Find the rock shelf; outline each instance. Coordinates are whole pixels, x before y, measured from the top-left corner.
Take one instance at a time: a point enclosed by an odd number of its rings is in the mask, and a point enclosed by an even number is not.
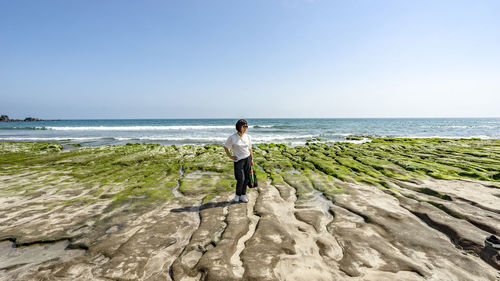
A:
[[[500,280],[500,255],[485,245],[484,240],[490,235],[500,235],[500,141],[472,139],[375,139],[362,144],[342,143],[328,144],[314,143],[294,148],[279,144],[264,144],[253,147],[260,187],[248,191],[249,203],[231,203],[235,186],[232,163],[227,158],[221,146],[165,146],[149,144],[136,144],[65,149],[59,143],[34,143],[0,142],[0,280],[328,280]]]

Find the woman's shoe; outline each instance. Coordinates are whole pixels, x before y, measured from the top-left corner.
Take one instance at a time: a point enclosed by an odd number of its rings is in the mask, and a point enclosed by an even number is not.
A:
[[[235,196],[233,200],[230,202],[232,202],[236,203],[240,201],[240,196]]]
[[[248,202],[248,200],[245,195],[241,195],[243,196],[240,196],[240,201],[244,202],[244,203]]]

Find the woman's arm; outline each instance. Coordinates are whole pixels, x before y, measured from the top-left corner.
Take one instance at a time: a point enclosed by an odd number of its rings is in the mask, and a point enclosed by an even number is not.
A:
[[[231,153],[230,153],[228,148],[224,147],[225,151],[227,156],[233,160],[237,160],[237,157],[236,156],[232,156]]]
[[[251,159],[251,165],[255,164],[254,163],[253,158],[253,153],[252,148],[249,148]]]

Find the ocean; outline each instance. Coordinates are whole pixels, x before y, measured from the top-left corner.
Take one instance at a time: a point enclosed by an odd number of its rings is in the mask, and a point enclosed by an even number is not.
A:
[[[58,142],[88,146],[110,144],[143,143],[154,143],[168,145],[189,145],[222,144],[235,130],[234,125],[237,119],[136,119],[122,120],[69,120],[26,122],[0,122],[0,141],[39,141]],[[263,143],[281,143],[293,146],[302,145],[309,141],[324,142],[336,142],[341,141],[362,142],[372,137],[400,137],[421,138],[426,137],[449,138],[471,138],[500,139],[500,118],[388,118],[386,119],[247,119],[249,126],[247,133],[251,136],[254,144]],[[353,140],[352,136],[362,136]]]

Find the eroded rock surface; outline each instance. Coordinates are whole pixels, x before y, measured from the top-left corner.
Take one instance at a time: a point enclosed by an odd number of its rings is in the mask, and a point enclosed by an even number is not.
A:
[[[500,235],[500,190],[494,176],[499,173],[500,145],[493,143],[486,147],[490,156],[486,159],[482,147],[473,142],[457,144],[466,152],[453,152],[439,142],[374,144],[364,151],[364,146],[314,146],[303,148],[287,148],[283,146],[268,146],[254,149],[259,167],[259,188],[248,191],[249,203],[230,203],[233,196],[231,163],[227,163],[220,147],[165,147],[159,146],[103,147],[63,152],[36,144],[12,145],[14,152],[7,152],[4,146],[0,167],[0,280],[500,280],[497,251],[485,247],[484,239],[490,235]],[[438,148],[450,157],[438,164],[424,163],[432,155],[440,155]],[[478,155],[467,166],[455,159],[472,153]],[[443,179],[444,175],[457,175],[465,172],[472,177]],[[100,163],[99,169],[88,175],[95,163]],[[31,145],[36,148],[28,154],[21,154]],[[412,153],[420,155],[416,161]]]

